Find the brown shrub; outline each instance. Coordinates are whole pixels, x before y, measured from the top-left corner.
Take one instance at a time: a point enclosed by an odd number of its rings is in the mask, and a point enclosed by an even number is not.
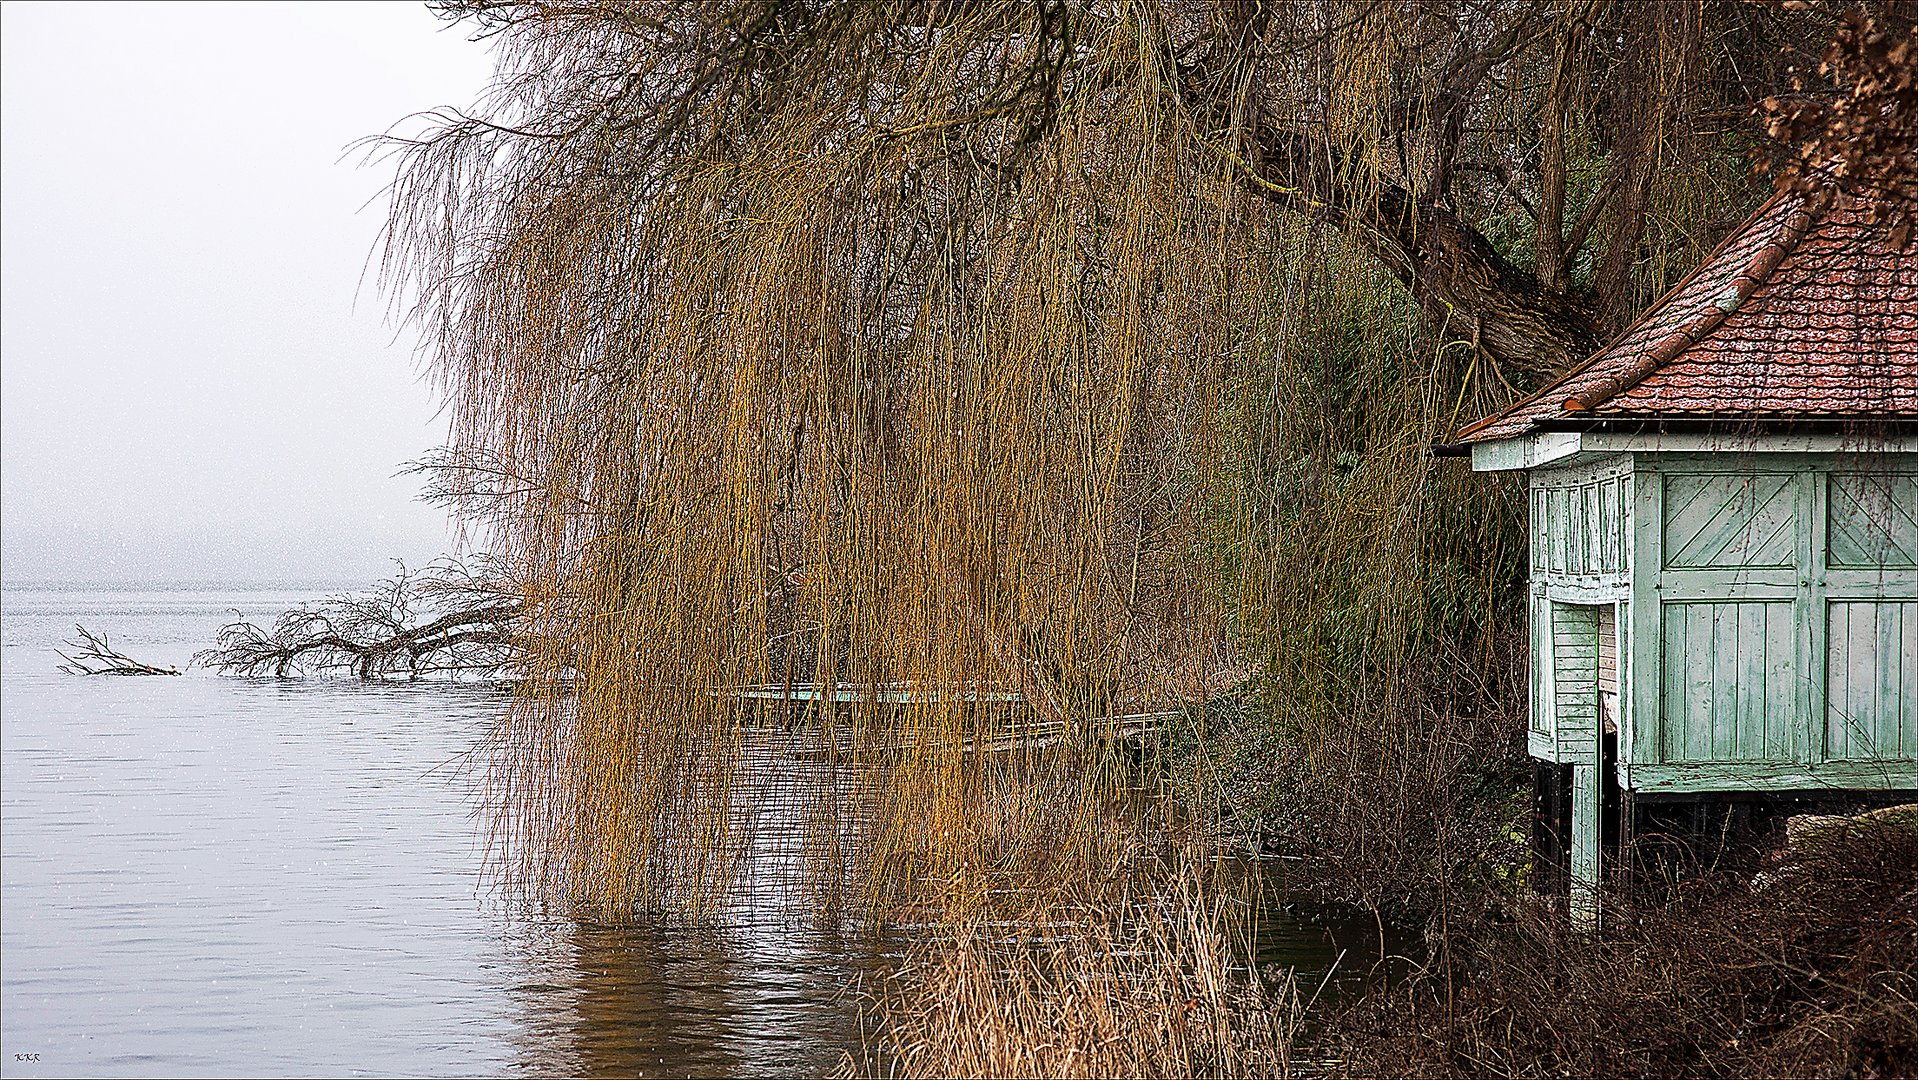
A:
[[[1754,879],[1725,875],[1700,881],[1667,905],[1639,910],[1620,905],[1607,912],[1607,928],[1594,936],[1573,932],[1542,914],[1512,923],[1460,927],[1422,977],[1362,1001],[1333,1021],[1329,1040],[1354,1074],[1889,1077],[1918,1075],[1918,824],[1880,814],[1822,833],[1817,843],[1796,846],[1772,870]]]

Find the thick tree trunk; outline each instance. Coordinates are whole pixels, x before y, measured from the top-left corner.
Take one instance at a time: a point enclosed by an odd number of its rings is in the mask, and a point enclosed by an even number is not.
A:
[[[1563,240],[1564,169],[1562,131],[1547,130],[1548,158],[1555,149],[1559,159],[1544,162],[1547,206],[1538,223],[1542,274],[1529,273],[1502,256],[1486,237],[1458,216],[1446,201],[1452,170],[1441,166],[1427,197],[1416,200],[1404,185],[1368,176],[1368,170],[1313,137],[1260,124],[1257,107],[1233,92],[1228,53],[1242,52],[1265,32],[1270,11],[1259,4],[1222,8],[1226,24],[1236,27],[1202,55],[1183,60],[1172,58],[1188,101],[1215,119],[1232,117],[1252,131],[1251,161],[1236,159],[1240,179],[1252,191],[1338,227],[1347,238],[1372,253],[1407,287],[1442,340],[1471,343],[1511,381],[1537,386],[1592,354],[1600,339],[1597,304],[1569,284],[1565,268],[1578,247]],[[1455,60],[1447,91],[1459,99],[1481,80],[1494,59],[1507,53],[1523,24],[1514,24],[1503,40]],[[1568,79],[1569,42],[1553,73],[1557,83]],[[1455,127],[1442,133],[1447,161],[1458,135]],[[1551,108],[1562,110],[1564,86],[1555,86]],[[1456,104],[1438,120],[1456,122]],[[1588,222],[1579,223],[1579,244]]]
[[[1411,214],[1414,225],[1401,235],[1402,254],[1393,254],[1411,268],[1409,276],[1403,278],[1436,330],[1448,339],[1469,341],[1504,369],[1521,373],[1528,384],[1539,384],[1593,353],[1597,343],[1592,311],[1574,295],[1546,287],[1502,257],[1481,234],[1444,209],[1428,205]]]
[[[1571,291],[1550,288],[1502,256],[1485,237],[1448,208],[1435,202],[1416,203],[1402,186],[1380,180],[1364,190],[1332,178],[1351,175],[1320,146],[1300,136],[1277,135],[1265,139],[1242,176],[1251,190],[1333,224],[1355,243],[1374,254],[1410,290],[1438,334],[1450,341],[1469,342],[1503,370],[1534,386],[1590,355],[1597,346],[1596,319],[1588,299]]]

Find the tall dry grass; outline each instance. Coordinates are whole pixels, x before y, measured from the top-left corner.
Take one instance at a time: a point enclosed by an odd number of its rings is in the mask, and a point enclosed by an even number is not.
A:
[[[863,1070],[849,1060],[843,1072],[920,1077],[1281,1077],[1291,1075],[1304,1007],[1296,981],[1289,972],[1268,986],[1248,964],[1247,915],[1237,904],[1186,877],[1120,906],[1081,906],[1034,921],[971,921],[928,929],[894,971],[872,990],[872,1059]]]

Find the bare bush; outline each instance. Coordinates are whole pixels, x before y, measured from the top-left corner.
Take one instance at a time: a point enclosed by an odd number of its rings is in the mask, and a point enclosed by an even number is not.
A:
[[[1413,979],[1396,993],[1373,995],[1335,1023],[1338,1050],[1356,1074],[1537,1076],[1544,1075],[1890,1077],[1918,1073],[1918,809],[1863,817],[1823,831],[1815,843],[1798,845],[1758,880],[1729,873],[1701,880],[1669,905],[1645,909],[1617,903],[1602,935],[1585,935],[1540,912],[1512,923],[1459,926],[1447,978]]]

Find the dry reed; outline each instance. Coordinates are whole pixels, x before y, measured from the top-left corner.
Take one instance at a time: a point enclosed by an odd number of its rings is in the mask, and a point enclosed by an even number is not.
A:
[[[872,1059],[862,1071],[908,1077],[1088,1077],[1287,1076],[1292,1074],[1294,1045],[1304,1008],[1290,971],[1269,987],[1246,965],[1245,912],[1187,876],[1120,906],[1076,907],[1046,919],[1015,924],[970,921],[934,929],[916,942],[903,962],[874,989]],[[849,1060],[842,1072],[851,1077],[862,1070]]]

